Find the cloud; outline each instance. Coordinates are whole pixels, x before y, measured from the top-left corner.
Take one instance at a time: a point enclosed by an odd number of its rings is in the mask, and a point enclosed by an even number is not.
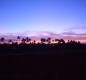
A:
[[[15,34],[11,33],[7,33],[2,35],[1,33],[0,37],[4,36],[7,40],[7,38],[16,39],[18,35],[19,36],[22,37],[20,38],[26,37],[26,36],[31,38],[32,39],[39,40],[37,39],[44,38],[48,38],[49,37],[53,39],[56,38],[61,39],[61,38],[65,40],[77,40],[86,41],[86,33],[76,33],[71,30],[72,31],[66,31],[60,34],[54,32],[44,31],[27,31],[19,33],[13,33]]]
[[[62,33],[63,36],[66,36],[64,38],[70,39],[69,38],[76,40],[84,40],[85,42],[86,38],[86,27],[80,27],[76,28],[71,28]]]
[[[65,31],[70,32],[72,32],[78,34],[82,34],[86,33],[86,27],[78,27],[76,28],[75,26],[74,28],[70,28]]]

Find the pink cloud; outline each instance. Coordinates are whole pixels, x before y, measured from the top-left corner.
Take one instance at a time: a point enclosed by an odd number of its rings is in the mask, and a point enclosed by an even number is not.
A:
[[[14,34],[12,33],[0,35],[0,39],[3,35],[6,39],[9,38],[14,39],[18,37],[16,36],[20,36],[22,38],[23,37],[27,37],[25,36],[32,38],[30,39],[38,40],[43,37],[44,38],[48,38],[49,37],[53,39],[56,38],[61,39],[61,38],[65,40],[79,40],[83,42],[85,42],[86,40],[86,33],[79,33],[71,32],[73,31],[67,32],[67,31],[60,34],[52,32],[44,31],[41,32],[40,30],[40,32],[36,31],[29,31],[31,32],[27,31],[26,32],[20,33],[16,33]]]

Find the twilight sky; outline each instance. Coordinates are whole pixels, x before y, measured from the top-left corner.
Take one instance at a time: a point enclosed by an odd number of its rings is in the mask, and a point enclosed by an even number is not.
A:
[[[69,34],[67,35],[74,34],[85,34],[86,32],[86,0],[0,0],[0,33],[15,33],[29,31],[46,31],[61,34],[59,33],[64,34]]]

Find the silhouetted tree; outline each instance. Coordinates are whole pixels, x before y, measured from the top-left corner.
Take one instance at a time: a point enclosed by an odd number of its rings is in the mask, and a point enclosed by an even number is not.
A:
[[[17,38],[18,42],[17,40],[18,45],[20,43],[20,39],[21,39],[19,35]]]
[[[20,40],[20,36],[18,36],[17,39]]]
[[[26,43],[31,42],[31,39],[27,37],[26,38]]]
[[[68,40],[67,43],[70,43],[70,40]]]
[[[0,40],[2,43],[6,40],[5,39],[3,36]]]
[[[62,39],[61,38],[60,43],[64,43],[66,42]]]
[[[7,42],[10,44],[12,44],[12,40],[11,39]]]
[[[24,38],[22,38],[22,43],[25,43],[26,41],[26,39]]]
[[[54,42],[54,40],[51,41]]]
[[[51,38],[49,38],[46,40],[49,45],[51,42]]]
[[[55,39],[56,44],[59,40],[57,39]]]
[[[45,38],[41,38],[41,42],[42,44],[45,43],[46,39]]]
[[[36,44],[36,41],[34,39],[33,43]]]
[[[81,44],[79,40],[78,43],[79,44]]]

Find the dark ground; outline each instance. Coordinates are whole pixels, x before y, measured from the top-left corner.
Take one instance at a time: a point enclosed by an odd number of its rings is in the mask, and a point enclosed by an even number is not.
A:
[[[53,46],[55,47],[48,46],[48,49],[45,45],[41,45],[44,46],[39,48],[37,45],[32,46],[34,47],[29,46],[27,50],[23,44],[23,46],[21,49],[20,46],[18,46],[14,49],[11,44],[10,47],[6,47],[7,45],[2,46],[1,44],[0,47],[0,76],[0,80],[2,79],[17,80],[39,80],[37,79],[44,80],[75,80],[86,80],[86,49],[86,45],[75,45],[71,47],[69,45],[59,46]]]

